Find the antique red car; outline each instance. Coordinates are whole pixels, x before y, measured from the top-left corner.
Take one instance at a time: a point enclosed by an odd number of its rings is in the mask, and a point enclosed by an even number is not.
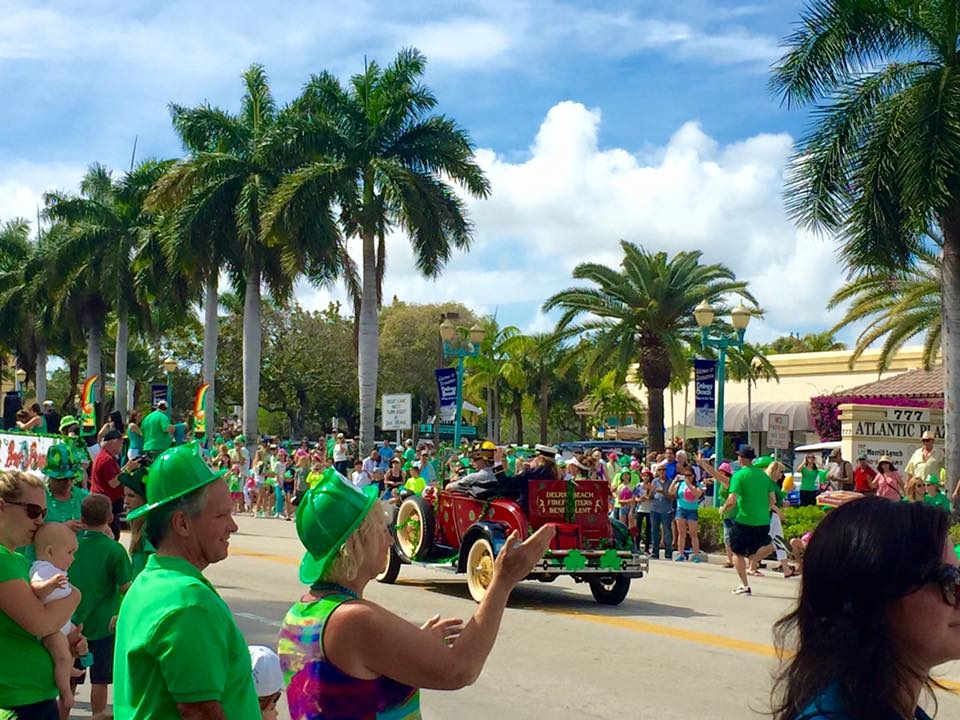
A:
[[[456,492],[440,491],[432,503],[417,495],[408,496],[396,509],[395,542],[390,548],[386,566],[377,579],[387,584],[395,581],[402,565],[413,563],[465,574],[471,596],[479,603],[492,579],[494,559],[508,536],[515,529],[523,539],[547,523],[555,525],[556,532],[552,545],[527,579],[549,583],[566,574],[577,582],[587,582],[597,603],[619,605],[627,595],[631,579],[642,577],[649,567],[649,558],[631,550],[631,539],[627,527],[608,517],[609,484],[600,480],[531,480],[525,497],[498,497],[480,499]]]

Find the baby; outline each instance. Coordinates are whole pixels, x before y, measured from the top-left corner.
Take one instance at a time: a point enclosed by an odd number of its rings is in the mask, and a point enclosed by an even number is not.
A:
[[[77,591],[68,581],[66,572],[73,562],[78,543],[75,533],[62,523],[46,523],[36,532],[33,543],[36,560],[30,568],[31,590],[45,604],[64,598]],[[74,663],[67,636],[75,627],[69,620],[59,632],[43,637],[43,643],[54,661],[55,678],[63,707],[68,710],[73,706],[74,699],[70,682]]]

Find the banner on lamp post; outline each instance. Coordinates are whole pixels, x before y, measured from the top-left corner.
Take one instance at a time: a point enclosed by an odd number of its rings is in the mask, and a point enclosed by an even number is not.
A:
[[[694,362],[695,390],[695,402],[694,427],[715,428],[716,420],[715,391],[716,375],[716,361],[697,358]]]
[[[435,374],[439,395],[439,417],[441,421],[446,423],[453,422],[456,414],[457,380],[457,371],[453,368],[441,368],[435,370]]]

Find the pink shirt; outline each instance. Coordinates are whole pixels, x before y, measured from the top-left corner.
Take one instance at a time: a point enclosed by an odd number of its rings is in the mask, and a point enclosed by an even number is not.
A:
[[[898,472],[894,471],[883,473],[877,473],[876,478],[878,483],[876,493],[879,496],[898,501],[902,496],[901,480]]]

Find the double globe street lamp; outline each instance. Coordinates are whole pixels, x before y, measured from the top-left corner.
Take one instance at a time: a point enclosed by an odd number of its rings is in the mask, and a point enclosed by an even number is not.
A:
[[[724,399],[726,350],[731,347],[742,349],[744,336],[753,312],[741,303],[730,312],[731,323],[735,331],[735,335],[724,333],[711,336],[710,331],[716,315],[714,308],[704,299],[694,310],[694,318],[701,331],[701,343],[704,348],[711,347],[718,350],[717,373],[717,395],[715,417],[715,461],[718,468],[723,459],[724,427]],[[714,491],[714,505],[718,505],[719,493]]]
[[[22,368],[17,368],[14,373],[15,381],[15,390],[18,394],[22,394],[24,385],[27,375],[26,371]]]
[[[166,381],[166,396],[168,411],[172,417],[173,393],[172,385],[174,372],[178,369],[178,363],[172,358],[169,357],[162,362],[162,365],[165,371]]]
[[[464,357],[478,357],[481,343],[484,337],[484,329],[477,323],[466,331],[470,341],[465,345],[457,342],[461,330],[466,330],[455,325],[451,320],[459,316],[452,313],[446,313],[443,317],[439,330],[443,348],[443,354],[445,358],[457,357],[456,380],[456,407],[454,421],[454,447],[459,448],[461,440],[462,424]]]

